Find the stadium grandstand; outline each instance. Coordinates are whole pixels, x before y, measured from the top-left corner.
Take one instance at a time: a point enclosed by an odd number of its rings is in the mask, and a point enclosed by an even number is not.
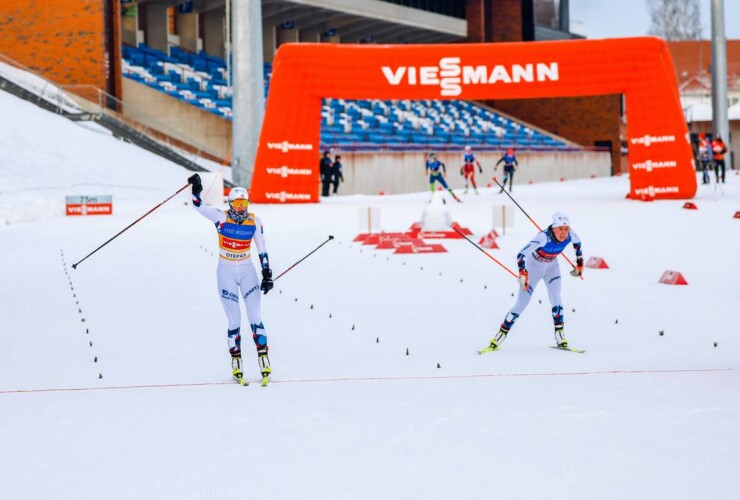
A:
[[[512,147],[528,149],[547,148],[573,149],[573,146],[515,120],[476,104],[463,101],[387,101],[373,100],[347,101],[339,99],[326,99],[322,111],[321,143],[323,147],[346,146],[371,148],[375,146],[400,147],[431,144],[440,147],[474,144],[505,148]],[[187,103],[227,119],[232,117],[232,89],[227,80],[227,69],[225,61],[204,52],[190,53],[177,46],[171,46],[169,55],[140,43],[139,47],[123,46],[124,76]],[[265,98],[269,91],[271,65],[267,62],[264,66]]]

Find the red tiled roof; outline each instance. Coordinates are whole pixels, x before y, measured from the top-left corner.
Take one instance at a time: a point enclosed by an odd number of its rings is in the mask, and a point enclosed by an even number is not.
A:
[[[679,84],[699,75],[709,75],[711,66],[711,43],[708,39],[700,41],[684,41],[668,42],[668,46],[672,56]],[[727,40],[727,67],[728,79],[731,83],[735,80],[740,79],[740,40]]]

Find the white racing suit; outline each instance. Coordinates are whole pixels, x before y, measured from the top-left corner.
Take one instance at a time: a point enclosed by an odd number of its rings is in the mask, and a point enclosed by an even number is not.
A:
[[[561,276],[558,257],[568,244],[572,242],[577,258],[582,258],[581,244],[580,237],[571,229],[569,235],[563,242],[559,242],[554,236],[550,227],[541,232],[522,249],[518,255],[518,263],[519,269],[527,269],[530,289],[525,290],[520,286],[516,303],[507,314],[501,326],[501,331],[507,333],[528,305],[531,299],[533,292],[540,280],[544,280],[548,291],[549,300],[552,308],[552,315],[555,328],[562,330],[564,323],[563,307],[561,296]]]
[[[199,213],[214,223],[218,234],[220,254],[217,269],[217,282],[220,299],[228,320],[228,346],[232,357],[239,357],[241,353],[241,337],[240,333],[241,317],[238,297],[243,297],[253,337],[258,353],[267,355],[267,340],[261,314],[260,280],[251,259],[251,244],[255,243],[262,268],[269,267],[268,255],[265,244],[263,228],[260,219],[251,213],[241,217],[230,210],[223,210],[202,204],[200,198],[193,196],[193,205]]]

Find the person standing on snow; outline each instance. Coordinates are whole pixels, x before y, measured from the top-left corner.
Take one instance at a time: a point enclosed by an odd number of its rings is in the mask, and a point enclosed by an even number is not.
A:
[[[321,158],[319,168],[320,172],[321,186],[322,184],[321,193],[322,197],[330,197],[330,188],[332,180],[332,168],[333,164],[331,160],[329,151],[325,151],[323,157]]]
[[[511,192],[513,187],[513,178],[514,172],[518,166],[518,162],[515,155],[513,148],[509,148],[506,154],[499,159],[493,169],[496,170],[498,165],[503,162],[504,164],[504,176],[501,190],[498,192],[501,193],[504,191],[506,184],[508,178],[509,182],[509,192]]]
[[[725,183],[725,177],[726,169],[724,155],[729,151],[721,136],[717,135],[715,139],[711,143],[713,154],[714,166],[714,170],[716,178],[716,183],[719,184],[720,182]]]
[[[517,257],[519,272],[518,280],[521,287],[515,305],[506,315],[497,334],[490,342],[490,346],[480,352],[489,352],[499,348],[517,319],[526,308],[539,281],[545,279],[552,310],[555,338],[558,348],[568,348],[568,343],[564,336],[564,320],[561,296],[561,277],[558,257],[568,244],[572,243],[575,250],[577,265],[570,274],[575,277],[581,276],[583,269],[583,261],[580,238],[570,228],[570,220],[567,214],[558,211],[553,216],[552,224],[543,231],[539,232],[519,253]]]
[[[341,155],[336,155],[331,167],[331,183],[333,186],[333,194],[337,194],[337,192],[340,182],[344,182],[343,174],[342,170],[343,166],[341,162]]]
[[[464,194],[468,193],[469,181],[473,186],[476,194],[478,194],[477,187],[475,180],[475,166],[477,165],[479,173],[483,173],[481,165],[472,152],[470,145],[465,146],[465,152],[462,159],[463,163],[460,172],[465,178],[465,187]]]
[[[232,188],[228,194],[229,210],[223,210],[203,204],[200,195],[203,189],[199,174],[195,174],[187,180],[192,185],[193,205],[198,212],[214,224],[218,233],[220,252],[217,270],[217,281],[221,302],[227,317],[228,324],[227,339],[232,362],[232,375],[241,385],[247,385],[248,381],[243,377],[240,328],[241,320],[239,301],[243,298],[257,351],[259,367],[263,378],[262,385],[266,387],[271,372],[265,328],[261,316],[261,301],[260,290],[266,294],[273,288],[272,274],[264,238],[264,230],[260,219],[248,211],[249,199],[246,189],[239,187]],[[250,253],[252,242],[256,245],[261,268],[262,279],[260,284]]]
[[[706,137],[705,133],[701,132],[699,135],[699,139],[697,148],[699,161],[701,166],[702,174],[702,184],[710,184],[709,167],[711,161],[710,152],[711,143]]]

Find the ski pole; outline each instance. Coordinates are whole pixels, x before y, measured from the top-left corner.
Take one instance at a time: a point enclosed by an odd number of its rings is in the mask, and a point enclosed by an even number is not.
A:
[[[454,230],[469,242],[482,252],[488,257],[495,262],[510,274],[516,278],[519,276],[509,269],[509,268],[487,252],[473,241],[468,238],[468,237],[455,227],[453,227]]]
[[[515,204],[535,226],[539,231],[542,231],[541,227],[537,224],[521,206],[511,195],[510,193],[506,191],[502,185],[498,182],[497,177],[493,177],[494,182],[500,187],[501,187],[503,191]],[[563,253],[559,254],[569,263],[574,270],[576,267],[570,259]],[[583,276],[579,275],[579,279],[583,280]]]
[[[104,243],[90,253],[78,262],[72,265],[72,268],[75,269],[81,263],[89,257],[105,246],[134,225],[150,214],[155,210],[164,204],[189,186],[191,185],[188,183],[173,194],[150,210]]]
[[[312,251],[296,262],[288,268],[275,278],[274,278],[273,282],[277,280],[308,257],[334,238],[332,235],[329,235],[327,240],[322,243]]]

